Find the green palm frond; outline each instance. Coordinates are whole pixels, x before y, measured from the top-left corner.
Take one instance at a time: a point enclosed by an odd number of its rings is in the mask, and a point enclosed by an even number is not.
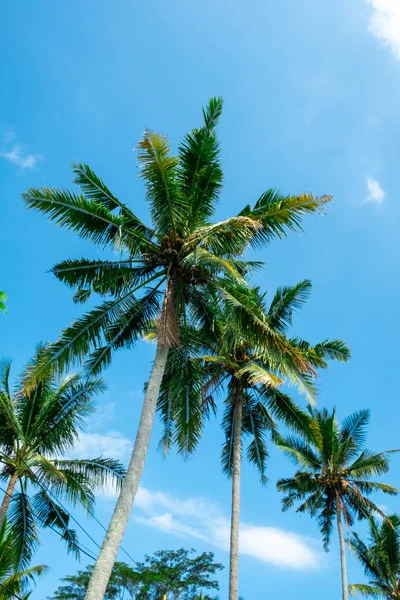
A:
[[[182,196],[188,199],[189,207],[189,222],[193,225],[204,222],[212,215],[222,186],[223,177],[220,156],[220,150],[215,130],[222,112],[222,98],[217,97],[211,99],[203,111],[204,125],[200,128],[195,129],[185,136],[179,148],[179,163],[178,180]]]
[[[147,190],[147,198],[150,204],[153,222],[157,225],[158,235],[166,236],[172,230],[173,238],[176,242],[178,234],[183,235],[182,226],[187,215],[187,199],[181,194],[177,184],[177,169],[178,161],[176,157],[171,157],[168,141],[164,136],[147,130],[138,145],[138,161]]]
[[[137,250],[142,251],[154,249],[154,244],[145,238],[142,234],[127,227],[122,216],[116,215],[101,204],[84,196],[75,194],[68,191],[46,188],[31,189],[22,196],[28,208],[39,210],[45,214],[56,224],[74,230],[82,239],[89,239],[97,245],[104,246],[118,247],[124,242],[129,246],[135,243]]]
[[[294,286],[278,288],[271,303],[268,313],[268,319],[272,327],[285,333],[292,322],[293,311],[301,309],[307,301],[313,286],[309,280],[303,280]]]
[[[72,164],[74,175],[73,183],[79,185],[85,197],[98,203],[104,206],[107,210],[111,211],[115,210],[119,211],[124,220],[125,225],[131,229],[136,231],[149,240],[154,236],[154,232],[145,225],[132,211],[127,205],[118,200],[115,196],[104,183],[99,176],[97,176],[87,164],[73,162]]]
[[[30,501],[26,493],[25,487],[21,485],[21,491],[14,493],[10,506],[8,514],[8,523],[10,534],[13,540],[18,558],[17,570],[27,568],[38,545],[38,539],[36,522]]]
[[[324,206],[333,199],[329,196],[316,197],[311,194],[302,194],[298,196],[284,196],[271,188],[261,196],[254,206],[254,208],[247,206],[240,214],[258,219],[263,226],[257,233],[252,242],[256,246],[267,242],[276,237],[282,237],[286,236],[288,231],[302,230],[301,226],[301,222],[304,215],[313,213],[324,214]]]
[[[385,598],[386,596],[384,592],[378,588],[374,586],[363,584],[351,584],[348,586],[349,594],[354,597],[360,596],[364,597],[381,598]]]

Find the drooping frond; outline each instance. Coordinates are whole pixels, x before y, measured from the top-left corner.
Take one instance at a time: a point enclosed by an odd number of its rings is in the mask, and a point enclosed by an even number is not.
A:
[[[301,226],[301,222],[304,215],[313,213],[324,214],[324,206],[333,199],[329,196],[316,197],[311,194],[302,194],[298,196],[284,196],[274,190],[270,189],[262,195],[256,203],[253,209],[248,205],[240,214],[258,219],[263,226],[257,233],[252,242],[256,246],[270,241],[275,237],[285,237],[288,231],[302,230]]]
[[[294,286],[278,288],[277,292],[275,294],[268,311],[268,319],[272,327],[280,331],[285,332],[292,323],[293,312],[303,307],[307,300],[313,286],[309,280],[303,280]]]
[[[120,201],[115,196],[104,183],[100,177],[96,175],[92,169],[87,164],[73,162],[72,164],[74,175],[73,183],[80,186],[85,197],[102,205],[109,211],[117,210],[124,219],[125,227],[129,228],[141,234],[147,239],[151,239],[155,233],[144,225],[142,221],[138,218],[128,206]]]
[[[124,217],[113,213],[101,204],[84,196],[75,194],[65,190],[59,190],[51,188],[44,188],[32,189],[22,195],[28,208],[36,209],[47,215],[55,224],[65,227],[74,231],[83,239],[89,239],[98,245],[103,246],[120,247],[124,242],[131,247],[135,246],[135,252],[141,252],[154,249],[154,244],[145,238],[143,234],[125,225]]]
[[[8,524],[10,533],[17,552],[18,559],[17,570],[27,568],[38,544],[37,528],[30,500],[23,485],[20,492],[14,492],[13,498],[10,504],[8,515]]]

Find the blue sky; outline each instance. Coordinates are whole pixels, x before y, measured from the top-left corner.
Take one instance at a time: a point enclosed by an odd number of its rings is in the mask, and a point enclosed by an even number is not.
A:
[[[344,337],[352,347],[352,363],[332,366],[320,381],[321,404],[337,407],[339,418],[363,406],[373,410],[368,446],[377,450],[398,446],[399,407],[396,393],[400,240],[399,236],[398,165],[400,130],[400,6],[396,0],[247,0],[144,2],[95,0],[59,2],[2,3],[0,130],[1,265],[0,287],[9,293],[8,312],[0,321],[0,354],[14,359],[16,373],[39,340],[51,340],[80,313],[67,290],[46,270],[65,257],[94,256],[98,251],[68,232],[55,229],[41,215],[26,211],[19,196],[30,186],[69,186],[71,159],[86,162],[144,219],[148,214],[132,148],[147,126],[167,134],[175,145],[184,132],[200,123],[202,106],[211,95],[222,94],[226,102],[220,128],[224,159],[225,185],[217,217],[229,216],[272,186],[290,194],[303,191],[336,196],[325,217],[307,218],[304,235],[292,234],[284,241],[276,241],[260,254],[267,265],[256,281],[272,294],[277,287],[311,278],[314,292],[306,308],[296,317],[295,332],[315,342],[326,337]],[[196,457],[186,463],[173,455],[166,461],[156,451],[159,427],[155,432],[141,490],[123,544],[136,559],[161,548],[193,547],[212,551],[226,565],[230,483],[220,474],[219,456],[222,439],[217,422],[209,424]],[[316,524],[307,517],[281,513],[274,482],[293,468],[272,449],[267,490],[260,488],[257,475],[248,464],[243,468],[242,543],[239,590],[245,599],[302,598],[333,600],[340,594],[338,550],[335,541],[328,556],[322,553]],[[108,453],[125,460],[134,438],[143,390],[154,348],[143,343],[135,351],[118,354],[105,376],[110,389],[98,401],[99,410],[76,449],[77,455]],[[55,534],[46,534],[36,560],[51,565],[51,573],[37,586],[32,599],[38,600],[52,594],[59,578],[80,566],[67,554]],[[106,525],[115,499],[99,497],[97,516]],[[76,513],[99,544],[103,534],[99,526]],[[389,482],[399,484],[400,462],[394,457]],[[354,582],[362,577],[358,565],[350,558],[349,579]],[[227,569],[221,576],[221,599],[227,596]],[[397,500],[383,501],[391,511],[398,509]],[[95,552],[95,545],[81,533],[81,541]]]

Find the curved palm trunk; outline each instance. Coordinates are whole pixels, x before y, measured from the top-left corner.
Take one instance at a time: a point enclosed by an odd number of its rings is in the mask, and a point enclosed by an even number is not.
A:
[[[10,478],[6,491],[4,495],[0,509],[0,532],[4,523],[8,510],[14,491],[18,478],[17,474],[14,473]]]
[[[347,571],[346,561],[345,544],[343,530],[342,517],[340,507],[340,500],[337,493],[336,500],[336,505],[337,523],[338,531],[340,546],[341,574],[342,584],[342,600],[348,600],[348,594]]]
[[[242,423],[243,401],[241,388],[237,388],[235,396],[235,406],[233,436],[233,452],[232,461],[233,465],[232,474],[232,500],[231,519],[230,542],[230,557],[229,580],[229,600],[238,600],[238,581],[239,559],[239,538],[240,516],[241,455],[242,433]]]
[[[93,571],[84,600],[103,600],[107,586],[128,521],[141,478],[150,441],[155,415],[158,396],[167,361],[169,348],[158,344],[153,366],[145,395],[140,421],[132,454],[125,479],[110,523]]]

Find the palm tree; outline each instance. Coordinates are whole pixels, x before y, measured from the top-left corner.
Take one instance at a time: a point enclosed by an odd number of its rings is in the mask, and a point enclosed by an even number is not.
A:
[[[28,392],[24,385],[24,381],[40,362],[45,351],[44,346],[39,346],[33,358],[22,373],[13,393],[10,389],[9,379],[11,363],[7,361],[0,362],[0,480],[8,482],[0,508],[0,529],[4,524],[6,516],[15,544],[23,557],[29,547],[34,548],[38,542],[37,525],[56,528],[68,545],[69,550],[77,553],[76,533],[69,525],[69,516],[61,503],[65,500],[74,503],[80,502],[91,513],[95,502],[94,491],[110,484],[120,485],[126,471],[119,462],[110,458],[72,459],[59,457],[67,456],[84,424],[85,417],[92,412],[92,401],[95,395],[105,390],[105,385],[100,378],[83,379],[78,375],[70,375],[62,379],[50,372]],[[27,493],[28,487],[36,491],[31,500]]]
[[[113,351],[123,348],[131,348],[141,336],[152,318],[158,318],[158,341],[154,362],[145,395],[137,434],[126,478],[96,565],[86,600],[102,600],[125,529],[144,466],[153,425],[159,390],[170,348],[180,346],[179,327],[199,287],[209,285],[224,291],[226,284],[222,275],[228,274],[241,282],[244,266],[241,256],[248,244],[258,245],[300,227],[302,216],[308,213],[321,212],[329,197],[316,198],[309,194],[283,196],[271,190],[264,192],[253,208],[247,205],[239,215],[214,224],[210,221],[219,197],[223,179],[216,128],[222,109],[222,98],[213,98],[203,112],[204,124],[185,136],[175,156],[171,156],[168,140],[162,135],[147,130],[138,146],[138,159],[150,206],[152,226],[145,225],[126,204],[122,203],[86,164],[74,164],[75,183],[81,187],[82,194],[56,189],[31,189],[23,195],[26,205],[47,215],[55,223],[73,230],[81,237],[120,253],[116,260],[66,260],[53,268],[54,275],[76,290],[75,301],[86,301],[93,292],[107,298],[98,306],[85,314],[64,331],[59,341],[52,345],[49,357],[41,369],[55,361],[61,369],[73,360],[86,360],[85,367],[94,374],[110,362]]]
[[[16,597],[25,600],[30,596],[30,592],[26,590],[30,582],[34,582],[37,577],[47,573],[48,567],[44,565],[29,567],[29,563],[31,556],[29,553],[21,558],[20,554],[20,550],[12,533],[7,531],[6,522],[4,522],[0,530],[0,600],[12,600]]]
[[[277,482],[277,489],[285,494],[282,503],[282,509],[286,510],[299,503],[297,512],[306,512],[316,517],[323,539],[325,550],[329,545],[334,521],[335,519],[339,535],[343,600],[348,598],[345,544],[343,529],[343,524],[350,528],[356,519],[368,518],[375,513],[385,516],[382,510],[368,498],[373,492],[378,491],[388,494],[395,495],[398,491],[395,487],[371,480],[374,477],[387,473],[389,468],[387,452],[374,453],[364,447],[370,413],[365,409],[351,414],[339,425],[336,418],[335,409],[331,412],[309,408],[310,415],[307,426],[303,429],[301,437],[288,436],[278,438],[278,445],[300,469],[291,478],[281,479]]]
[[[382,521],[372,517],[369,522],[369,544],[364,543],[357,534],[353,533],[351,540],[351,547],[362,565],[366,575],[370,579],[369,585],[359,584],[349,584],[349,593],[355,597],[358,593],[362,596],[395,600],[400,598],[400,516],[392,515]]]
[[[234,301],[219,302],[205,291],[200,304],[194,307],[203,317],[200,328],[186,327],[181,337],[188,336],[189,356],[184,349],[175,349],[171,352],[162,386],[158,407],[164,424],[164,431],[160,445],[166,454],[173,443],[177,445],[179,452],[187,454],[193,451],[200,437],[204,415],[216,408],[214,397],[217,390],[227,389],[223,427],[226,439],[222,453],[223,471],[232,478],[232,502],[230,547],[229,599],[238,599],[239,532],[240,510],[240,476],[243,438],[250,438],[246,457],[259,469],[262,484],[266,484],[267,437],[276,433],[275,416],[297,427],[297,419],[302,420],[304,414],[288,396],[276,389],[286,380],[296,385],[312,399],[315,393],[311,378],[316,375],[315,367],[327,368],[326,358],[347,361],[351,353],[342,340],[327,340],[313,347],[303,340],[286,338],[287,331],[292,322],[293,311],[305,304],[312,284],[306,279],[295,286],[279,288],[267,309],[265,297],[257,288],[237,287]],[[202,402],[197,401],[201,394]]]
[[[315,393],[310,376],[315,376],[315,367],[327,368],[326,358],[344,361],[349,359],[350,351],[342,340],[327,340],[313,347],[303,340],[286,338],[287,331],[292,322],[293,312],[305,303],[311,289],[311,283],[306,279],[295,286],[279,288],[267,308],[265,295],[256,288],[241,288],[241,306],[227,302],[219,303],[207,294],[203,294],[201,313],[206,316],[198,330],[190,331],[192,358],[188,361],[184,351],[172,350],[160,396],[159,407],[164,425],[164,433],[161,444],[166,453],[171,443],[176,443],[180,452],[186,454],[194,449],[201,432],[201,406],[206,413],[216,406],[214,398],[215,392],[227,388],[223,426],[225,438],[222,454],[223,471],[232,478],[232,499],[230,549],[229,599],[238,600],[238,582],[241,466],[243,438],[248,438],[247,458],[259,469],[262,484],[266,484],[267,437],[276,433],[275,416],[295,427],[304,414],[288,396],[277,389],[285,380],[295,384],[312,398]],[[195,400],[201,393],[202,404]],[[201,362],[206,363],[202,372]]]

